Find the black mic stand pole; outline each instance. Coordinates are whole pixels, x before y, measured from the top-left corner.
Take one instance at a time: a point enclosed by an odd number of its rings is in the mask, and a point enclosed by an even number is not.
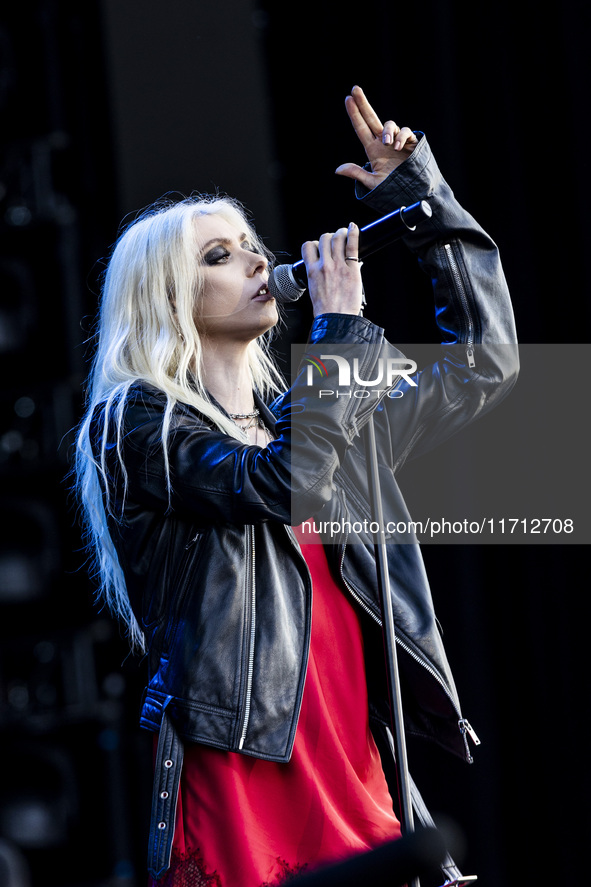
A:
[[[381,607],[382,619],[382,630],[393,735],[402,835],[414,833],[414,824],[400,688],[400,684],[395,637],[395,629],[392,608],[380,485],[373,412],[363,430],[367,469],[371,520],[379,527],[374,534],[374,548],[376,559],[377,584]],[[407,887],[420,887],[419,878],[414,878]]]

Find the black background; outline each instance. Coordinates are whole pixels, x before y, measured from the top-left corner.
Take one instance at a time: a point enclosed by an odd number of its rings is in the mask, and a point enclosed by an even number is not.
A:
[[[3,123],[0,187],[0,462],[3,527],[0,557],[0,738],[1,752],[0,835],[22,851],[34,886],[143,885],[144,832],[149,798],[150,739],[136,728],[143,673],[106,615],[94,608],[66,479],[73,428],[80,413],[100,272],[122,219],[167,192],[225,191],[243,200],[272,250],[299,257],[299,243],[353,220],[363,225],[371,217],[354,202],[351,183],[332,174],[340,162],[364,160],[344,110],[344,97],[355,83],[362,85],[380,115],[426,132],[446,177],[459,198],[499,243],[513,297],[520,339],[532,343],[586,343],[589,339],[588,247],[588,10],[584,2],[467,4],[451,0],[423,0],[422,4],[301,2],[292,6],[243,0],[219,3],[32,0],[3,13],[0,23],[0,111]],[[586,876],[589,792],[587,654],[588,546],[540,545],[424,546],[423,552],[466,714],[483,740],[472,768],[422,746],[410,748],[411,768],[433,812],[456,822],[466,839],[464,870],[478,873],[483,885],[574,883]],[[369,318],[385,326],[393,342],[436,341],[427,281],[400,244],[364,265]],[[308,330],[309,314],[304,303],[291,310],[281,354]],[[568,441],[549,455],[547,469],[570,456]],[[35,825],[21,813],[25,805],[48,814]]]

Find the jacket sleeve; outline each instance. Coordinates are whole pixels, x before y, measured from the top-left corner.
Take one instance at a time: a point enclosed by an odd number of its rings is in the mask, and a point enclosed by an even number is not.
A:
[[[263,449],[242,443],[214,427],[191,407],[178,404],[174,411],[165,448],[161,439],[167,398],[161,392],[143,384],[131,389],[125,405],[122,440],[118,448],[114,418],[109,422],[105,450],[108,454],[109,486],[115,493],[117,514],[125,512],[129,519],[135,506],[162,513],[172,508],[195,520],[249,523],[264,520],[275,520],[296,525],[318,510],[331,497],[333,475],[363,420],[364,402],[352,396],[339,398],[328,406],[318,396],[318,386],[328,384],[326,379],[311,382],[303,365],[290,390],[280,399],[276,411],[276,439]],[[335,341],[358,357],[363,356],[363,372],[371,373],[383,341],[383,331],[364,318],[348,315],[326,314],[315,318],[310,337],[311,348]],[[97,454],[103,446],[104,417],[98,415],[94,424],[94,449]],[[170,479],[170,488],[167,483],[167,466]]]
[[[406,245],[417,255],[420,266],[432,279],[436,321],[442,333],[440,358],[414,375],[415,388],[403,377],[398,384],[396,397],[386,396],[379,411],[388,424],[392,461],[397,468],[411,455],[416,456],[448,438],[464,425],[494,406],[510,391],[517,378],[519,367],[516,333],[512,306],[497,247],[471,215],[461,207],[440,172],[425,136],[420,135],[420,140],[412,155],[375,189],[368,191],[357,183],[357,196],[381,215],[423,199],[429,202],[433,215],[404,238]],[[385,343],[384,356],[400,356],[400,352]]]

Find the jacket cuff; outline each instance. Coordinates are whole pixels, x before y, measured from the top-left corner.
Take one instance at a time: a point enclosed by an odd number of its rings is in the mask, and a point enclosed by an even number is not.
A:
[[[310,332],[309,343],[328,342],[334,341],[345,344],[357,343],[364,344],[380,344],[384,336],[384,330],[374,324],[366,318],[359,315],[328,313],[324,313],[315,318]]]

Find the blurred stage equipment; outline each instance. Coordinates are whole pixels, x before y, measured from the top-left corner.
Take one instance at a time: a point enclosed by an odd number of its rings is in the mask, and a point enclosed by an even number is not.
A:
[[[29,870],[23,855],[15,846],[4,840],[0,839],[0,884],[4,887],[31,887],[31,882]]]
[[[135,725],[135,707],[125,701],[133,671],[123,666],[128,650],[111,623],[96,616],[68,487],[70,433],[80,415],[89,321],[97,306],[88,278],[97,259],[105,252],[118,220],[114,221],[105,78],[101,74],[100,5],[61,3],[57,0],[33,0],[26,4],[8,4],[0,22],[0,101],[4,137],[0,150],[0,513],[0,751],[3,773],[0,795],[0,887],[137,887],[134,840],[143,851],[143,834],[132,833],[129,803],[141,804],[143,748],[127,721]],[[98,123],[93,108],[100,109],[102,119]]]
[[[374,887],[401,887],[419,878],[433,873],[444,860],[447,852],[443,838],[435,829],[421,829],[395,841],[389,842],[374,850],[364,853],[338,864],[321,868],[314,872],[296,877],[290,883],[295,887],[360,887],[365,884]]]

